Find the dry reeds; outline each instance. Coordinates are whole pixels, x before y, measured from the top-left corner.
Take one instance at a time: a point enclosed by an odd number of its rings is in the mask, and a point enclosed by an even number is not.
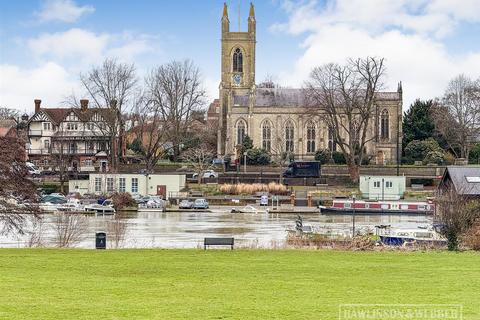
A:
[[[225,184],[220,187],[220,191],[225,194],[237,195],[244,194],[254,195],[257,192],[267,192],[271,194],[275,194],[278,195],[287,194],[288,190],[286,186],[282,184],[274,183],[276,182],[272,182],[268,184],[252,183],[254,184],[246,184],[242,183],[238,184]]]

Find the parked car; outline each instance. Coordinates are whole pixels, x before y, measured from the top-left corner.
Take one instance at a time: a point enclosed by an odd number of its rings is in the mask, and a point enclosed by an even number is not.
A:
[[[207,209],[209,208],[209,204],[207,200],[205,199],[196,199],[193,205],[193,209]]]
[[[186,200],[182,200],[179,204],[179,209],[192,209],[194,205],[194,203],[193,202],[185,199]]]
[[[33,176],[37,176],[41,175],[41,171],[32,163],[30,162],[26,162],[26,166],[29,174]]]
[[[203,174],[202,178],[218,178],[218,173],[213,170],[206,170]],[[197,179],[198,177],[198,173],[194,173],[192,176],[193,179]]]

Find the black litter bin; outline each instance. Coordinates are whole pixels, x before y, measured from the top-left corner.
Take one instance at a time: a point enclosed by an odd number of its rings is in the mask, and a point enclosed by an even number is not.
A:
[[[96,249],[106,249],[106,233],[104,232],[99,232],[97,233],[96,234],[96,239],[95,246],[96,244]]]

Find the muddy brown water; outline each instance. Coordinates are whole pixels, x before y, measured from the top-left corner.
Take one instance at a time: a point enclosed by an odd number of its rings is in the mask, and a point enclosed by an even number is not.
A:
[[[230,208],[218,208],[208,212],[140,212],[126,215],[123,219],[127,226],[125,238],[121,247],[128,248],[198,248],[202,246],[204,237],[234,237],[236,247],[260,247],[265,248],[282,246],[285,242],[288,229],[294,229],[297,214],[252,214],[230,213]],[[374,232],[374,226],[382,224],[402,228],[414,228],[418,226],[424,226],[432,222],[432,218],[427,216],[405,216],[391,215],[373,216],[355,216],[356,230]],[[310,225],[323,233],[329,233],[349,235],[352,229],[352,217],[345,215],[321,215],[317,213],[302,214],[303,225]],[[89,221],[89,229],[84,239],[75,247],[86,248],[95,248],[95,232],[106,231],[106,224],[112,217],[98,217],[90,216]],[[0,236],[0,247],[25,247],[28,240],[28,235],[9,234]],[[43,230],[44,245],[54,247],[55,243],[52,227],[52,215],[45,215]],[[109,237],[107,233],[107,244],[109,244]]]

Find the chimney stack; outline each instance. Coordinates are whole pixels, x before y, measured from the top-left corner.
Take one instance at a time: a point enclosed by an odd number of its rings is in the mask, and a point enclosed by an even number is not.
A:
[[[41,100],[40,99],[36,99],[34,100],[35,108],[35,113],[41,112],[40,111]]]
[[[117,100],[113,99],[110,101],[110,106],[112,109],[116,109],[117,107]]]
[[[89,100],[87,99],[82,99],[80,100],[81,110],[82,112],[86,111],[88,107]]]

